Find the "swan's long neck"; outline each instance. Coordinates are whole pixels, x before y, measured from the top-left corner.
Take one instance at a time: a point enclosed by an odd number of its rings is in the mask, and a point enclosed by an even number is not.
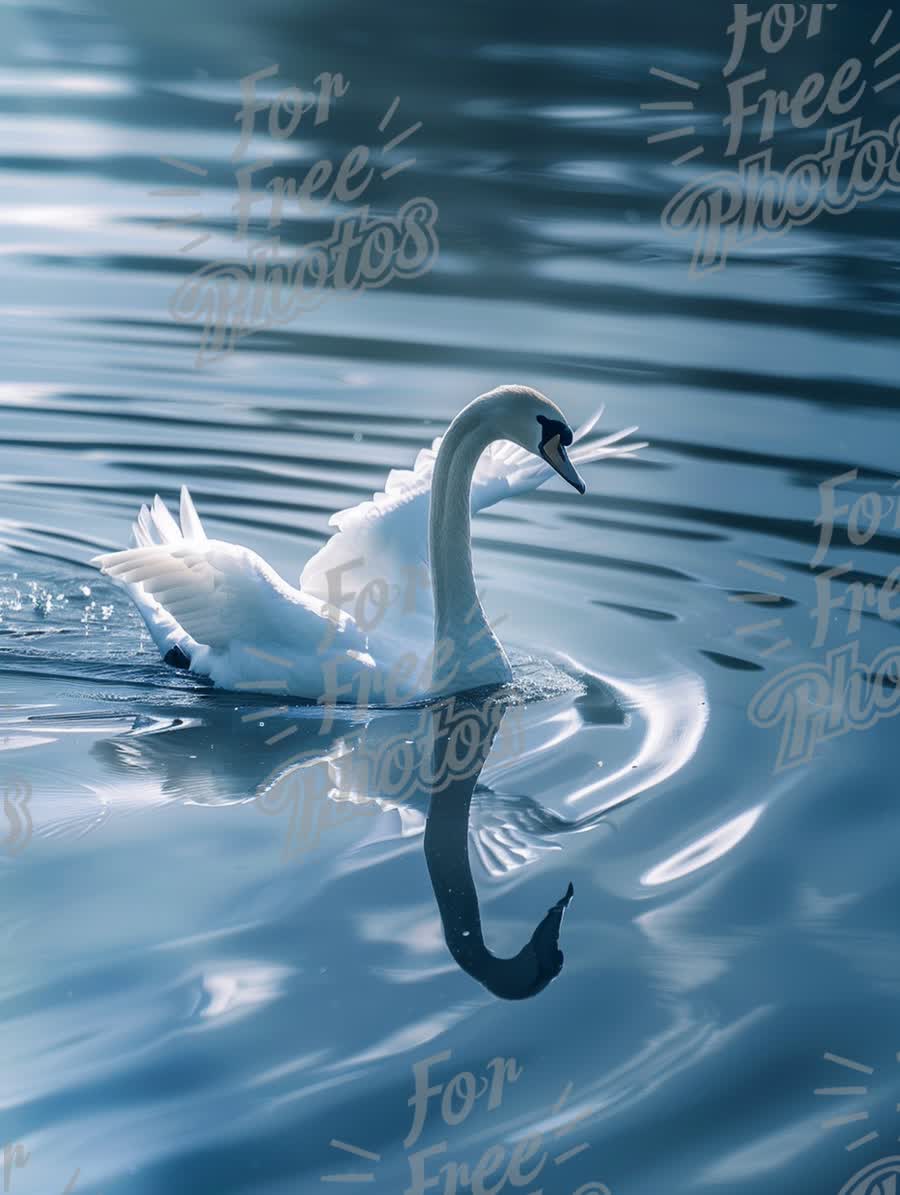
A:
[[[452,688],[457,690],[510,681],[512,674],[505,653],[491,630],[477,594],[472,564],[470,534],[470,497],[472,478],[481,454],[497,436],[485,419],[480,404],[473,404],[458,415],[443,438],[435,464],[431,492],[429,532],[429,549],[435,617],[435,657],[449,659],[437,672],[436,683],[455,672]]]

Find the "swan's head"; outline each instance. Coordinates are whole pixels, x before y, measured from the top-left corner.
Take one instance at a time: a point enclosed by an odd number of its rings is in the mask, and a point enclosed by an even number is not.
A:
[[[483,397],[491,400],[498,433],[504,439],[511,440],[527,451],[541,457],[567,482],[581,494],[585,493],[587,487],[567,455],[567,449],[573,442],[574,434],[562,412],[552,401],[535,389],[521,385],[506,385],[498,388]]]

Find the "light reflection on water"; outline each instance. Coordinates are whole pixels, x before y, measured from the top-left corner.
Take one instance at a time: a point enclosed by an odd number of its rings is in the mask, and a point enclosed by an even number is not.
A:
[[[855,492],[894,493],[897,270],[894,196],[734,252],[725,271],[697,282],[687,274],[691,242],[663,233],[662,207],[710,161],[671,168],[672,147],[646,145],[658,119],[638,106],[667,92],[651,65],[704,81],[693,122],[711,149],[720,138],[724,30],[708,11],[619,2],[560,10],[395,6],[390,24],[366,6],[157,4],[80,2],[0,6],[0,341],[5,369],[0,384],[0,786],[28,778],[33,839],[18,857],[3,855],[1,1141],[25,1141],[33,1157],[11,1188],[61,1190],[77,1167],[83,1191],[310,1191],[353,1159],[328,1145],[335,1138],[379,1155],[375,1189],[405,1190],[413,1063],[449,1049],[444,1078],[511,1056],[524,1068],[499,1107],[447,1129],[435,1112],[422,1140],[473,1166],[488,1147],[551,1126],[565,1087],[589,1150],[541,1177],[550,1192],[602,1180],[613,1192],[838,1189],[894,1135],[897,965],[893,722],[821,745],[812,763],[773,777],[778,735],[749,723],[752,696],[784,667],[809,661],[820,482],[859,467]],[[212,535],[249,544],[293,582],[336,511],[370,496],[476,394],[511,379],[538,385],[578,423],[605,401],[604,429],[637,423],[652,446],[638,461],[590,465],[584,500],[554,484],[478,516],[474,557],[488,607],[515,648],[561,662],[582,684],[524,708],[513,751],[495,743],[477,774],[458,778],[439,834],[422,791],[391,800],[350,766],[362,734],[395,736],[400,716],[345,715],[328,736],[308,708],[276,715],[161,666],[131,606],[86,565],[95,551],[122,545],[139,503],[188,483]],[[372,188],[372,211],[386,215],[417,194],[439,205],[440,258],[426,276],[324,304],[287,327],[258,334],[209,369],[195,370],[197,330],[171,321],[169,301],[196,268],[246,253],[233,234],[239,78],[277,61],[282,79],[308,90],[320,71],[342,71],[351,88],[322,127],[305,121],[288,142],[257,133],[253,151],[293,177],[377,139],[377,123],[398,94],[403,126],[421,120],[412,167]],[[866,1098],[822,1111],[826,1050],[875,1067]],[[792,70],[837,69],[869,4],[841,7],[833,38],[799,46]],[[863,546],[838,542],[835,556],[880,585],[895,565],[889,526]],[[291,213],[278,232],[293,250],[326,235],[340,205]],[[850,1155],[824,1118],[864,1108],[882,1138]],[[894,625],[869,614],[858,633],[864,660],[893,644]],[[296,761],[311,750],[320,799],[301,808]],[[194,197],[152,195],[190,179],[162,157],[207,170]],[[731,600],[751,588],[778,593],[762,614]],[[872,124],[897,106],[887,92],[872,98]],[[815,131],[790,138],[792,153],[820,147]],[[782,626],[753,637],[739,628],[777,616]],[[302,730],[279,747],[266,741],[290,722]],[[747,559],[778,573],[779,582],[746,572]]]

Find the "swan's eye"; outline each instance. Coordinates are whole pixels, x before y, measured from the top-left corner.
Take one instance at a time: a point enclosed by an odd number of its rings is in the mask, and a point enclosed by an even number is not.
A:
[[[570,428],[561,421],[551,419],[540,414],[537,419],[542,429],[542,434],[539,446],[542,448],[557,435],[561,446],[566,447],[573,443],[573,434]]]

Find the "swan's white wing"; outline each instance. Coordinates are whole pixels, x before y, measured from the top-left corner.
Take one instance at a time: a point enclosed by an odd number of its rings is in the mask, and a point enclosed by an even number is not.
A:
[[[132,525],[132,542],[135,547],[142,548],[155,545],[184,543],[188,539],[206,541],[206,535],[186,487],[182,487],[180,505],[181,528],[177,525],[160,497],[156,495],[151,505],[141,505],[137,519]],[[140,582],[132,583],[119,579],[141,615],[160,654],[165,657],[169,648],[177,645],[191,658],[195,655],[198,644],[175,619]],[[90,563],[99,563],[102,557],[98,557]]]
[[[157,495],[151,507],[143,506],[133,529],[135,548],[98,555],[91,561],[112,579],[124,585],[138,606],[161,651],[175,643],[187,646],[189,656],[195,644],[219,651],[241,643],[290,643],[296,651],[315,653],[327,628],[327,612],[319,601],[292,588],[263,559],[249,549],[223,541],[208,540],[186,488],[181,493],[180,528]],[[344,647],[363,651],[365,643],[346,618],[335,615],[335,622],[348,633]]]
[[[312,653],[323,637],[324,620],[321,604],[289,586],[267,563],[249,549],[217,540],[182,540],[178,542],[129,549],[97,556],[92,562],[114,580],[139,587],[196,643],[215,649],[226,649],[235,642],[291,643],[301,652],[306,644]]]
[[[433,613],[428,567],[428,511],[434,464],[442,439],[437,437],[430,448],[420,450],[412,470],[392,470],[382,491],[357,506],[335,513],[328,522],[338,530],[306,564],[300,580],[302,591],[354,614],[357,597],[370,582],[369,614],[377,603],[381,618],[379,632],[417,639],[431,636]],[[546,462],[507,440],[493,443],[480,459],[472,482],[471,507],[473,514],[509,496],[537,488],[556,474]],[[574,463],[585,463],[607,456],[626,455],[645,445],[621,443],[635,427],[594,442],[585,441],[602,414],[602,408],[577,431],[569,454]],[[384,609],[385,594],[390,604]]]
[[[393,630],[415,645],[418,641],[427,642],[432,634],[432,605],[428,567],[428,507],[435,452],[431,449],[420,452],[413,471],[394,470],[389,474],[384,491],[357,506],[334,514],[328,523],[338,530],[307,563],[299,580],[302,591],[353,615],[368,615],[378,623],[378,633],[389,636]]]

